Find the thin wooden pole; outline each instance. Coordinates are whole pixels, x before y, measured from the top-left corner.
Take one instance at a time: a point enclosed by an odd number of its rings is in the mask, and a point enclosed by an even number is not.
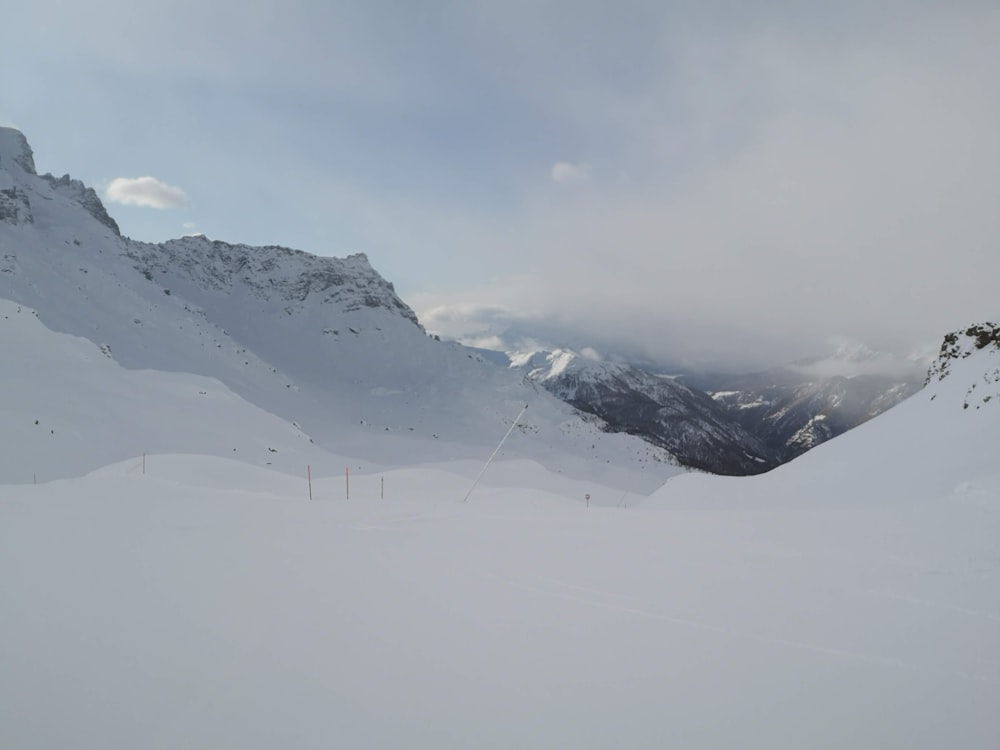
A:
[[[311,481],[311,467],[307,464],[307,476],[309,493],[309,497],[310,501],[313,499]]]

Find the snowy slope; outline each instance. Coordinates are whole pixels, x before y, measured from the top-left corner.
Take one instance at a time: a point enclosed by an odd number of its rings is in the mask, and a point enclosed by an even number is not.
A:
[[[0,405],[0,430],[4,437],[0,460],[0,482],[27,483],[81,475],[103,465],[131,458],[138,472],[142,453],[181,452],[228,457],[300,474],[310,462],[319,470],[343,463],[311,444],[309,437],[292,425],[242,400],[217,380],[183,373],[125,369],[88,340],[51,332],[39,322],[34,310],[0,299],[0,343],[5,355],[0,361],[0,382],[4,386]]]
[[[854,433],[763,477],[711,478],[724,510],[663,508],[622,496],[617,508],[586,508],[577,485],[541,468],[503,461],[465,504],[466,466],[431,466],[358,473],[348,501],[342,476],[316,480],[311,503],[301,478],[208,456],[153,456],[143,477],[132,460],[71,481],[0,488],[0,747],[112,750],[132,748],[384,748],[719,747],[991,750],[1000,734],[1000,585],[1000,487],[993,450],[977,449],[979,439],[995,437],[996,412],[961,408],[969,382],[959,361],[927,407],[943,407],[933,426],[970,418],[935,443],[937,466],[950,490],[911,495],[912,479],[894,461],[841,465]],[[889,414],[860,429],[863,447],[921,425]],[[808,476],[762,484],[798,466],[812,466]],[[772,508],[733,508],[747,498],[765,499]],[[883,420],[895,428],[863,438]]]

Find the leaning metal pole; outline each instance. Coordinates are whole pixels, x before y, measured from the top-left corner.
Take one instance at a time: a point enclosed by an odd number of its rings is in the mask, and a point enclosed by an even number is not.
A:
[[[527,402],[521,411],[515,419],[506,433],[482,469],[465,496],[462,502],[467,502],[472,492],[485,473],[488,468],[495,458],[504,443],[513,431],[521,417],[528,407]]]

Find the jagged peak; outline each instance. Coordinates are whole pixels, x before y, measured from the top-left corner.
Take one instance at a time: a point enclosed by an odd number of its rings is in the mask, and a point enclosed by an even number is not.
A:
[[[16,224],[32,223],[33,219],[28,192],[33,192],[32,180],[25,180],[22,173],[39,178],[47,183],[53,190],[76,201],[92,216],[120,237],[121,233],[116,222],[109,214],[95,191],[80,181],[73,179],[67,174],[57,178],[51,174],[37,175],[32,150],[24,134],[14,128],[0,127],[0,193],[0,221]]]
[[[82,181],[71,178],[67,173],[58,178],[50,173],[46,173],[40,177],[47,182],[55,189],[64,195],[68,195],[74,199],[97,220],[110,229],[117,235],[121,236],[120,228],[115,220],[110,216],[95,190],[85,185]]]
[[[9,170],[10,164],[15,164],[22,170],[32,175],[36,174],[32,150],[25,136],[19,130],[8,127],[0,127],[0,170]]]
[[[624,368],[621,364],[606,361],[593,349],[578,351],[566,348],[556,348],[552,350],[533,350],[509,354],[510,367],[525,370],[532,379],[542,381],[572,375],[578,377],[590,375],[598,377],[609,372],[618,372]]]

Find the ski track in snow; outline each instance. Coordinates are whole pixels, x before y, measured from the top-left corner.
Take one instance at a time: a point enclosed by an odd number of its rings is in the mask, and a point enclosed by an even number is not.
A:
[[[379,519],[378,523],[357,523],[351,527],[357,530],[368,531],[390,531],[404,529],[411,526],[447,520],[453,517],[446,515],[431,515],[420,513],[410,513],[408,514],[396,514],[383,517]]]
[[[984,618],[991,621],[1000,623],[1000,614],[985,612],[964,607],[908,596],[901,595],[875,590],[863,590],[862,593],[911,604],[927,608],[939,609],[979,618]]]
[[[626,613],[682,627],[729,637],[752,641],[789,649],[812,652],[879,666],[915,672],[942,678],[958,679],[1000,686],[1000,678],[961,671],[933,669],[901,660],[867,653],[843,649],[792,639],[779,638],[652,611],[635,606],[612,603],[518,581],[487,575],[486,577],[512,588],[547,597],[558,598],[592,607]],[[605,597],[626,598],[619,595],[565,582],[539,578],[569,589],[600,594]]]

